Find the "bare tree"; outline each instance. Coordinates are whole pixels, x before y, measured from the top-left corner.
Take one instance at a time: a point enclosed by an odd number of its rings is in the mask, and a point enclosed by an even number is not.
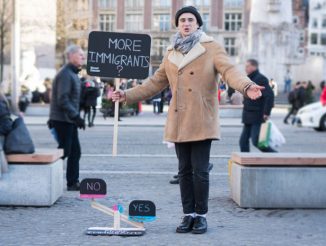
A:
[[[10,25],[12,16],[11,7],[11,0],[0,0],[0,82],[1,84],[3,80],[4,68],[4,56],[5,48],[8,42],[10,29]]]

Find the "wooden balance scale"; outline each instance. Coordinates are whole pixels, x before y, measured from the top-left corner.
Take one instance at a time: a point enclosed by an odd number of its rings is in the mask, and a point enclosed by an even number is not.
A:
[[[143,223],[135,222],[128,220],[128,217],[120,213],[119,210],[114,210],[103,205],[97,202],[93,199],[92,198],[91,207],[100,211],[110,216],[113,216],[114,220],[114,222],[113,227],[91,227],[87,229],[86,234],[89,235],[97,235],[118,236],[141,236],[145,234],[146,230]],[[134,227],[132,228],[122,228],[120,225],[122,220],[124,222],[130,225]]]

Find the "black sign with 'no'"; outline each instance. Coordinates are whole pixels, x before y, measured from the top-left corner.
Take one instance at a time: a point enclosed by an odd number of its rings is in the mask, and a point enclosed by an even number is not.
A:
[[[151,40],[150,35],[140,34],[105,32],[94,31],[89,34],[87,61],[87,72],[89,75],[103,77],[126,78],[139,79],[143,79],[148,77],[150,62],[150,56]]]
[[[83,198],[101,198],[105,197],[106,193],[107,193],[107,189],[105,181],[101,179],[89,178],[85,179],[84,178],[80,184],[80,197]]]

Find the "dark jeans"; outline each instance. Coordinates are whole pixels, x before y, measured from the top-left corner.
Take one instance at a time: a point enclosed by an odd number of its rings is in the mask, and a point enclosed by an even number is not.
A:
[[[160,113],[160,101],[157,101],[153,100],[153,113],[155,114]]]
[[[64,149],[64,154],[63,159],[67,158],[67,173],[66,171],[67,186],[70,186],[74,184],[79,181],[79,162],[81,155],[81,149],[79,140],[78,135],[78,130],[76,125],[68,122],[52,121],[53,127],[55,128],[58,138],[59,145],[58,148]]]
[[[85,106],[84,116],[84,120],[86,119],[86,115],[87,115],[88,123],[90,124],[94,124],[94,120],[96,115],[96,106]]]
[[[193,213],[202,214],[206,214],[208,210],[209,182],[209,170],[208,172],[211,144],[212,140],[206,140],[202,141],[181,143],[175,143],[175,147],[177,156],[179,161],[179,170],[178,174],[180,183],[181,199],[182,200],[183,212],[186,214]]]
[[[250,152],[250,148],[249,139],[251,138],[253,145],[263,152],[278,152],[270,147],[264,148],[259,148],[258,145],[259,136],[261,125],[261,123],[256,123],[258,124],[244,124],[242,133],[240,139],[240,148],[241,152]]]
[[[293,115],[295,116],[298,110],[296,107],[292,106],[290,110],[284,119],[284,122],[288,122],[286,121],[291,117],[289,116]],[[293,117],[292,124],[296,123],[295,122],[295,119]]]

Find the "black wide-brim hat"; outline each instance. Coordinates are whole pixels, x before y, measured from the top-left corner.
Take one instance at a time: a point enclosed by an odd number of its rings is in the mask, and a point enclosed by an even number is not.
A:
[[[194,15],[196,19],[199,26],[202,26],[203,24],[203,22],[200,14],[196,8],[192,6],[187,6],[180,9],[176,12],[175,19],[175,24],[177,28],[178,26],[178,22],[180,15],[182,15],[184,13],[190,13]]]

